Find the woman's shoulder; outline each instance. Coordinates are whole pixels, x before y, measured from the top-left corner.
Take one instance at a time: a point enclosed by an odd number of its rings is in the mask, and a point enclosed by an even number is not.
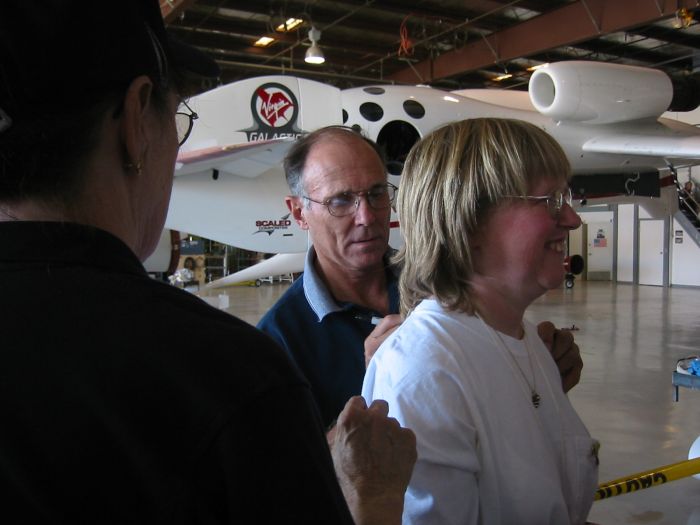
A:
[[[479,319],[462,312],[448,310],[433,299],[422,301],[396,331],[383,343],[375,356],[389,365],[392,369],[419,369],[426,373],[430,371],[463,367],[464,349],[484,338],[480,325],[483,324]]]
[[[459,341],[464,341],[464,335],[481,336],[484,324],[477,316],[458,310],[450,310],[432,298],[421,302],[407,318],[403,325],[412,327],[416,331],[422,331],[435,337],[442,337],[448,339],[458,338]]]

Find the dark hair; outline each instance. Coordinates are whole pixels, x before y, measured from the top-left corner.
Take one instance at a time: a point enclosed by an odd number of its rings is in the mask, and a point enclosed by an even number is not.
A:
[[[110,111],[114,119],[119,115],[123,93],[106,95],[104,99],[74,110],[70,115],[48,114],[22,120],[0,135],[0,200],[9,202],[32,198],[48,201],[62,201],[78,192],[82,184],[81,160],[96,146],[104,116]],[[162,87],[156,86],[151,95],[154,106],[161,110],[165,108],[167,93]]]
[[[166,33],[158,2],[154,0],[122,0],[117,9],[107,3],[82,0],[4,0],[0,5],[0,114],[3,118],[0,122],[0,201],[12,202],[28,198],[68,202],[82,187],[80,163],[96,145],[104,119],[120,115],[122,101],[129,84],[139,75],[148,75],[154,83],[152,98],[155,108],[165,110],[168,92],[184,92],[186,71],[210,77],[218,69],[212,59],[172,40]]]
[[[375,142],[363,135],[359,128],[336,125],[320,128],[299,138],[293,145],[285,157],[283,163],[286,179],[292,195],[301,196],[303,193],[303,173],[308,156],[313,146],[327,139],[332,138],[344,137],[362,140],[369,145],[376,153],[383,166],[385,163],[384,154]]]

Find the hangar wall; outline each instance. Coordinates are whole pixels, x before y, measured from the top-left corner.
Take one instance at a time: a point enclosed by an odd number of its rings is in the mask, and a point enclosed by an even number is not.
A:
[[[586,261],[586,278],[590,280],[609,280],[622,283],[664,286],[679,286],[700,287],[700,248],[680,223],[672,217],[657,219],[650,217],[641,206],[634,204],[621,204],[598,208],[606,211],[578,211],[584,224],[579,232],[573,232],[570,238],[570,254],[581,253]],[[604,257],[597,256],[609,247],[612,252]],[[613,235],[609,235],[605,223],[610,224]]]

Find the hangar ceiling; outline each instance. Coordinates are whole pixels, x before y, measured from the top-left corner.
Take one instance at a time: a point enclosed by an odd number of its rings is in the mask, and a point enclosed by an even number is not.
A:
[[[221,82],[227,83],[244,78],[269,74],[287,74],[313,79],[343,88],[379,83],[415,84],[422,83],[446,89],[493,88],[526,89],[531,67],[542,63],[578,59],[654,67],[675,76],[687,75],[700,66],[700,8],[697,0],[411,0],[161,0],[161,8],[172,32],[216,59],[222,70]],[[308,33],[312,25],[321,31],[320,45],[327,60],[322,66],[304,63],[304,55],[310,44]],[[297,28],[285,32],[275,29],[292,17],[303,21]],[[264,35],[275,40],[265,48],[253,44]]]

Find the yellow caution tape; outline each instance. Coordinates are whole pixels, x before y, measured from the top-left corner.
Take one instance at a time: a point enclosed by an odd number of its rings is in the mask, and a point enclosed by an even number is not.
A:
[[[648,488],[700,473],[700,458],[695,458],[649,470],[600,484],[595,494],[595,501],[600,500]]]

